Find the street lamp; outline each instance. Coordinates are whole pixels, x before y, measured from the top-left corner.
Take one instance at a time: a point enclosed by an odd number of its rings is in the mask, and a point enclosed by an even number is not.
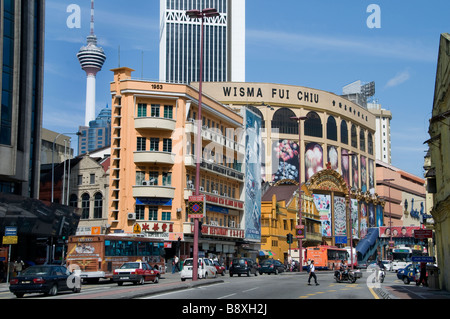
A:
[[[79,136],[83,134],[81,132],[77,132],[75,133],[61,133],[56,136],[53,142],[52,147],[52,172],[51,191],[51,201],[53,204],[54,200],[54,158],[55,144],[57,139],[62,135],[75,135]],[[64,204],[64,198],[62,198],[62,204]]]
[[[389,227],[390,233],[389,248],[391,247],[392,239],[392,219],[391,202],[391,196],[390,192],[391,186],[391,182],[395,180],[396,179],[383,179],[383,182],[387,182],[388,184],[388,188],[389,206]]]
[[[197,153],[196,166],[195,189],[195,195],[200,196],[200,166],[202,159],[202,140],[201,133],[202,125],[201,127],[202,119],[202,93],[203,71],[203,58],[204,44],[203,46],[204,38],[204,32],[203,27],[205,18],[214,17],[220,15],[215,8],[206,8],[201,11],[199,10],[190,10],[186,11],[186,15],[191,19],[201,19],[201,34],[200,57],[199,84],[198,114],[197,128],[196,155]],[[197,282],[198,270],[198,245],[199,223],[199,219],[194,217],[194,236],[193,259],[193,273],[192,280]]]
[[[348,189],[348,198],[349,196],[348,203],[349,214],[350,226],[349,224],[350,230],[350,245],[351,265],[351,269],[354,269],[353,250],[353,223],[351,209],[351,187],[350,182],[349,180]],[[349,159],[354,157],[358,155],[354,153],[349,153],[347,154],[342,154],[342,156],[345,156],[349,158]]]
[[[298,122],[299,140],[298,147],[299,145],[299,167],[298,171],[299,177],[299,189],[298,210],[299,219],[298,226],[299,224],[299,229],[302,229],[302,209],[301,192],[302,180],[301,175],[302,165],[301,156],[302,158],[301,147],[301,123],[302,121],[307,119],[307,117],[290,117],[290,119],[295,120]],[[302,272],[303,265],[303,255],[302,257],[303,251],[302,242],[302,238],[298,238],[299,256],[299,272]],[[304,231],[301,232],[304,234]],[[297,233],[298,235],[298,230]]]

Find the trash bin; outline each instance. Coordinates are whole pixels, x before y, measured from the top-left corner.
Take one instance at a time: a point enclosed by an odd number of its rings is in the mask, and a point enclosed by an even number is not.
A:
[[[439,273],[440,271],[438,267],[434,265],[427,265],[426,270],[427,268],[428,278],[428,286],[430,289],[434,289],[438,290],[440,289],[439,280]]]

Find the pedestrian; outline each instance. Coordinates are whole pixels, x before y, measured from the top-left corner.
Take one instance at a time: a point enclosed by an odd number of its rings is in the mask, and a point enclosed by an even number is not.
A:
[[[6,268],[2,260],[0,260],[0,283],[2,283],[3,282],[5,278]]]
[[[310,280],[311,282],[311,278],[314,278],[315,284],[315,285],[319,285],[317,281],[317,275],[316,277],[315,271],[314,260],[311,260],[311,263],[309,267],[309,272],[308,285],[311,285]]]
[[[421,283],[424,287],[428,286],[427,279],[426,268],[426,264],[425,262],[421,262],[420,267],[420,277],[419,281],[417,285],[420,286]]]
[[[23,269],[24,263],[19,256],[18,258],[14,263],[14,270],[16,273],[18,277],[21,273]]]

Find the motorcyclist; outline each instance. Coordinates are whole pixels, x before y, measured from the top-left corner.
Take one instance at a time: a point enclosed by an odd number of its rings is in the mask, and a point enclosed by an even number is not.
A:
[[[342,260],[340,268],[340,280],[341,282],[344,275],[348,275],[348,266],[345,260]]]
[[[378,266],[376,270],[376,279],[379,280],[379,276],[381,270],[382,271],[384,272],[386,270],[385,266],[380,258],[378,258],[377,261],[377,266]]]

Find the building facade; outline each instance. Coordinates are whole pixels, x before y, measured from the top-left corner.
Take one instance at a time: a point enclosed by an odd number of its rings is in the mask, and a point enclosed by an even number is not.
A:
[[[45,14],[44,16],[45,1],[32,1],[8,0],[2,2],[0,9],[0,68],[2,76],[0,80],[1,91],[0,126],[0,155],[2,159],[0,163],[0,192],[11,193],[27,197],[38,198],[39,188],[40,148],[42,120],[43,100],[44,27]]]
[[[94,121],[90,121],[88,127],[84,126],[79,126],[79,131],[80,135],[78,141],[78,154],[81,155],[102,148],[111,146],[111,109],[107,107],[102,109],[97,117]]]
[[[450,220],[449,216],[450,206],[450,183],[448,182],[450,177],[449,153],[450,137],[449,127],[450,107],[450,98],[448,93],[450,86],[450,53],[449,49],[450,45],[450,34],[444,32],[440,38],[439,53],[432,113],[432,118],[430,119],[429,130],[430,139],[426,142],[429,146],[430,162],[428,166],[427,177],[428,189],[430,193],[433,193],[433,206],[431,211],[434,221],[437,261],[440,270],[439,275],[440,288],[446,290],[450,291],[450,251],[449,247],[450,229]]]
[[[375,151],[376,159],[384,162],[390,164],[391,162],[391,136],[390,123],[392,119],[392,113],[389,111],[382,108],[381,104],[375,103],[368,103],[367,106],[369,111],[375,115],[376,119],[375,142]]]
[[[190,86],[178,84],[164,84],[131,79],[132,70],[128,68],[114,69],[114,81],[111,85],[112,101],[112,134],[108,222],[111,226],[110,231],[132,233],[136,226],[145,236],[163,238],[169,243],[182,239],[181,252],[182,258],[191,256],[192,250],[194,224],[187,211],[189,196],[194,195],[197,158],[196,154],[198,103],[198,91]],[[245,155],[244,145],[235,133],[243,128],[243,117],[229,108],[206,96],[203,98],[202,115],[202,157],[200,165],[200,193],[206,196],[206,216],[202,221],[201,235],[199,253],[220,255],[225,258],[231,257],[239,251],[241,244],[246,242],[244,207],[245,189],[245,179],[242,161]],[[167,247],[168,257],[172,251]],[[243,248],[251,247],[250,243]]]
[[[160,48],[160,81],[165,82],[189,84],[194,81],[198,81],[199,74],[201,23],[199,19],[191,20],[186,15],[186,11],[195,9],[200,10],[207,8],[215,8],[221,16],[205,19],[204,34],[204,68],[203,81],[230,81],[245,82],[245,0],[215,0],[211,1],[191,0],[160,0],[160,23],[161,27]]]

